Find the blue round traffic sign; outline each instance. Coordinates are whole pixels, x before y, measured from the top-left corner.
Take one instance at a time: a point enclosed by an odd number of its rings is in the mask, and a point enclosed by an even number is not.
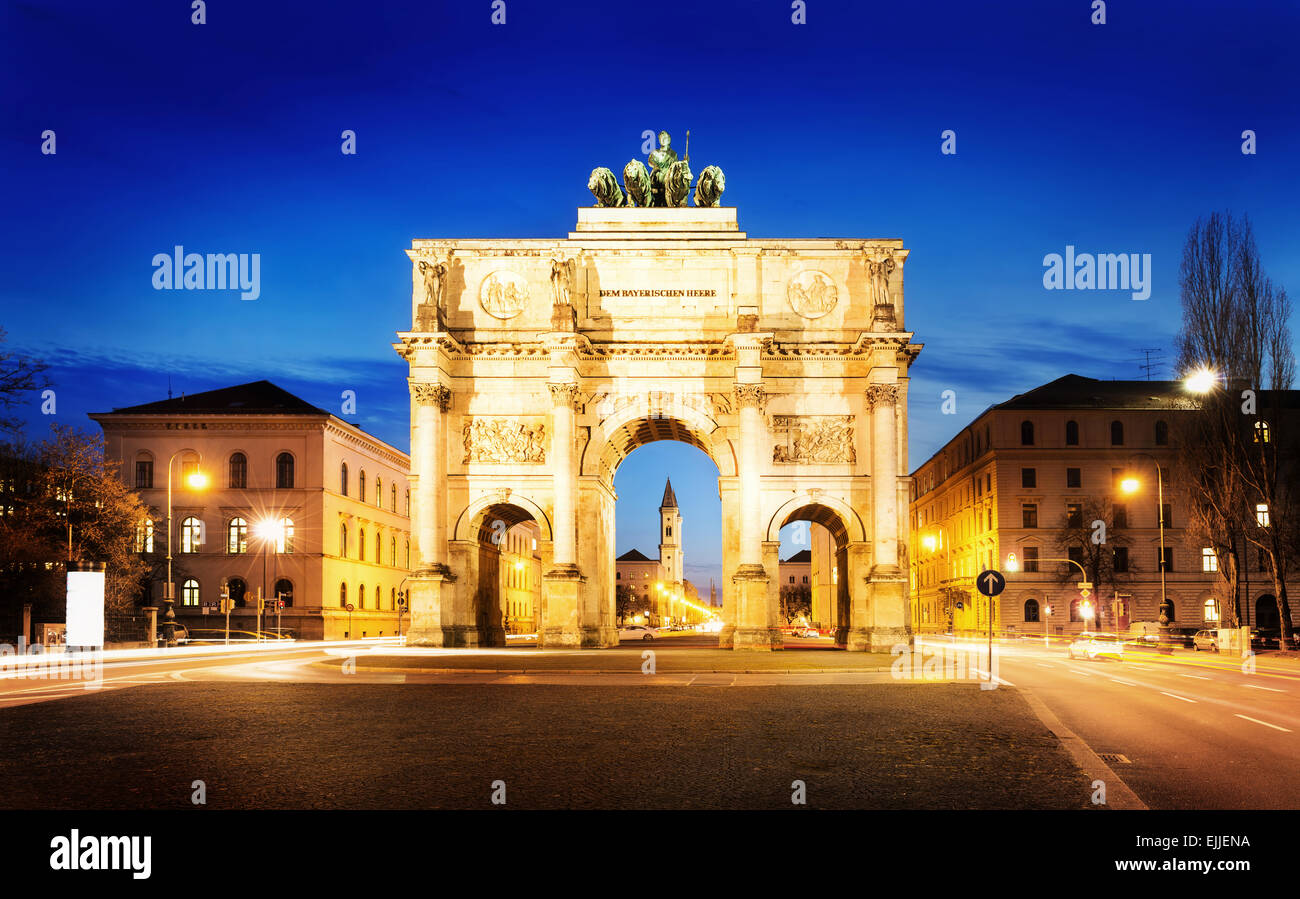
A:
[[[1005,589],[1006,583],[1005,576],[999,571],[989,569],[981,572],[976,579],[976,585],[979,592],[986,596],[991,597],[997,596]]]

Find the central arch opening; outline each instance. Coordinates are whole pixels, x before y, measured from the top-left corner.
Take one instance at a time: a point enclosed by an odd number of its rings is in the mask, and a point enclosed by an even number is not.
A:
[[[848,547],[851,535],[841,512],[818,502],[809,502],[781,510],[775,523],[779,527],[780,543],[778,577],[780,606],[783,628],[794,640],[812,640],[842,648],[846,641],[850,618],[850,584],[848,574]]]
[[[507,502],[498,502],[483,508],[476,517],[473,529],[477,539],[476,558],[471,560],[477,570],[477,586],[471,598],[479,645],[502,646],[518,641],[527,641],[536,639],[541,602],[542,567],[541,544],[541,529],[534,515],[522,506]]]

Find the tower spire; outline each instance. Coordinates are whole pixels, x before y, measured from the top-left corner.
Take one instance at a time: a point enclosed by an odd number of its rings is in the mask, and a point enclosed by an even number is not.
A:
[[[666,485],[661,504],[661,508],[677,508],[677,501],[671,485],[670,478],[666,480]]]

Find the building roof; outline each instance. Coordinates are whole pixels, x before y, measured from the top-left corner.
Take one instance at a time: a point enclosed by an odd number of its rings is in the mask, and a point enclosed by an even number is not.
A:
[[[1177,405],[1189,408],[1188,397],[1181,381],[1155,380],[1101,380],[1069,374],[991,407],[995,409],[1062,409],[1085,408],[1108,409],[1167,409]]]
[[[784,560],[784,563],[791,563],[798,564],[811,562],[811,551],[806,549],[796,553]]]
[[[189,414],[218,415],[222,414],[331,415],[328,411],[312,405],[266,380],[253,382],[129,407],[115,408],[111,414]]]
[[[623,562],[651,562],[656,560],[650,559],[636,549],[633,549],[617,557],[616,561]]]
[[[671,486],[671,480],[667,479],[662,501],[661,508],[677,508],[677,503],[675,495]]]

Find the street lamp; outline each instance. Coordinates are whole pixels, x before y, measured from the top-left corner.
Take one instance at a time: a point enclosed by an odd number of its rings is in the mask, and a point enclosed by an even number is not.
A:
[[[174,584],[172,574],[172,547],[173,491],[172,472],[175,459],[190,450],[177,450],[169,459],[167,471],[167,524],[168,528],[166,561],[167,565],[167,577],[164,601],[166,608],[164,619],[164,641],[167,646],[175,646]],[[207,486],[208,480],[197,468],[197,462],[196,467],[186,478],[186,484],[193,490],[201,490]]]
[[[263,605],[266,597],[267,581],[267,557],[277,538],[277,524],[271,519],[263,519],[254,526],[254,533],[263,543],[263,582],[259,594],[257,623],[257,632],[258,642],[261,642],[262,633],[261,629]],[[278,596],[277,596],[277,633],[279,629]]]
[[[1159,623],[1162,628],[1168,628],[1169,624],[1168,612],[1169,608],[1166,589],[1165,539],[1163,509],[1163,470],[1156,458],[1148,453],[1140,452],[1133,454],[1134,458],[1142,456],[1151,460],[1157,471],[1158,499],[1158,517],[1160,548],[1159,564],[1161,584],[1161,598]],[[1121,490],[1126,494],[1134,494],[1140,487],[1140,481],[1132,475],[1121,480]]]
[[[1204,394],[1213,390],[1219,379],[1218,373],[1213,369],[1206,366],[1201,366],[1184,377],[1184,386],[1190,392],[1198,394]]]
[[[1044,604],[1044,642],[1045,648],[1050,646],[1049,626],[1050,620],[1050,616],[1052,612],[1052,608],[1050,604]]]

